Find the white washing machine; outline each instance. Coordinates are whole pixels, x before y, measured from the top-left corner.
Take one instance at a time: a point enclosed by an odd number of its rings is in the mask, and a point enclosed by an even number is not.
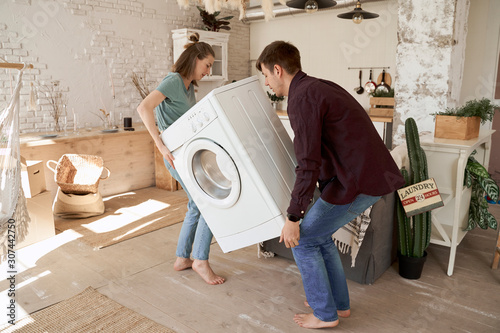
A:
[[[222,250],[228,252],[280,236],[295,180],[295,171],[296,161],[291,140],[277,115],[273,110],[267,96],[260,85],[257,77],[254,76],[213,90],[160,135],[163,141],[175,157],[175,166],[186,187],[208,224]]]

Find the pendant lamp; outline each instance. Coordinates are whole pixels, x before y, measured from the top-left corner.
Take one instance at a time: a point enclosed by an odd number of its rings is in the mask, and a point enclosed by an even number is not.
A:
[[[371,13],[363,10],[361,7],[361,2],[358,0],[356,6],[352,11],[345,13],[337,15],[337,17],[344,19],[352,19],[354,23],[358,24],[362,22],[363,19],[370,19],[379,17],[379,15],[375,13]]]
[[[286,6],[293,8],[305,10],[308,13],[313,13],[317,11],[319,9],[327,8],[335,6],[337,2],[333,0],[291,0],[286,2]]]

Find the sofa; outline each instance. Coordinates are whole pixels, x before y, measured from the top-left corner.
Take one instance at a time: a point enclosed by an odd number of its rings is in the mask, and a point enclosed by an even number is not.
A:
[[[355,261],[355,267],[351,267],[351,257],[350,252],[343,254],[339,252],[343,265],[346,277],[350,280],[363,284],[373,284],[391,265],[395,261],[397,252],[397,240],[396,230],[394,222],[395,202],[395,193],[391,193],[384,196],[373,206],[370,214],[371,220],[370,224],[367,229],[361,246]],[[265,242],[261,245],[260,251],[266,254],[281,256],[293,260],[292,251],[279,242],[279,237]]]

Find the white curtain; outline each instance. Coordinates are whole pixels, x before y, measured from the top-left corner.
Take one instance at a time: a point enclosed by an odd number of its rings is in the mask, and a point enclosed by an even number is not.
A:
[[[2,260],[8,252],[8,248],[12,249],[12,245],[23,240],[27,233],[27,227],[30,220],[26,206],[26,201],[21,186],[20,142],[19,139],[19,115],[20,103],[19,95],[22,84],[22,78],[23,70],[20,70],[17,79],[15,87],[9,103],[5,109],[1,111],[0,118],[0,187],[1,194],[0,205],[0,255]]]

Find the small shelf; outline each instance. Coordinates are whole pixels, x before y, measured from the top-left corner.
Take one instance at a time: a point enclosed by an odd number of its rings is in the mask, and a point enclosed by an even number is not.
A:
[[[433,210],[432,215],[431,243],[448,247],[450,251],[447,274],[451,276],[453,271],[457,247],[468,232],[464,230],[467,226],[468,213],[472,190],[464,186],[464,175],[467,159],[475,149],[478,153],[475,158],[483,165],[488,165],[491,146],[491,136],[495,131],[481,131],[478,138],[470,140],[461,140],[439,139],[429,135],[421,136],[421,145],[427,156],[429,176],[434,178],[439,189],[444,206]]]
[[[431,233],[431,238],[430,243],[450,247],[451,245],[452,234],[453,230],[453,226],[447,225],[442,225],[443,228],[445,232],[449,239],[445,239],[439,232],[436,228],[432,228]],[[460,243],[467,233],[467,231],[465,231],[459,228],[458,230],[457,245],[461,244]]]

